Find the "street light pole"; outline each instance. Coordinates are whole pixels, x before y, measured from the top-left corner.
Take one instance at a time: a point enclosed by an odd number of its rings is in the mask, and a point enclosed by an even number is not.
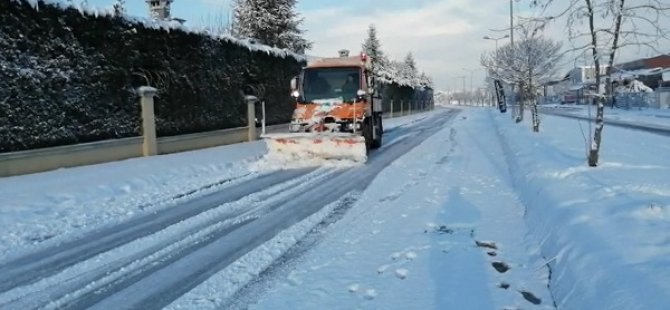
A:
[[[464,99],[465,91],[465,80],[466,76],[458,76],[454,78],[458,79],[462,79],[463,85],[462,83],[463,87],[461,97],[461,99]]]
[[[510,0],[510,40],[512,47],[514,44],[514,35],[513,12],[513,0]]]
[[[508,38],[511,36],[509,35],[505,35],[499,38],[495,38],[488,36],[484,36],[483,39],[489,40],[493,40],[495,41],[496,49],[497,52],[498,48],[498,41],[502,39]]]
[[[461,68],[464,70],[470,72],[470,86],[469,90],[470,94],[469,96],[472,102],[473,84],[473,73],[478,70],[476,69],[471,69]]]

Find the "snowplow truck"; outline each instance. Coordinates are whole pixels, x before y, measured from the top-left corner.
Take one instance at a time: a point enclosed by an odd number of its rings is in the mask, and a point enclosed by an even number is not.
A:
[[[381,98],[375,98],[375,85],[371,59],[364,53],[350,58],[347,50],[341,50],[339,57],[317,59],[310,62],[301,71],[300,75],[291,80],[292,97],[297,101],[287,133],[269,135],[265,136],[269,153],[281,156],[287,156],[291,159],[312,158],[331,160],[347,160],[360,163],[367,161],[370,150],[381,147],[383,131]]]

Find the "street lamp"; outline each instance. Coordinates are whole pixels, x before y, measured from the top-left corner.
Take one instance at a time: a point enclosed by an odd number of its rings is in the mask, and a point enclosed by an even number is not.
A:
[[[473,85],[473,73],[478,70],[477,69],[473,69],[461,68],[464,70],[470,72],[470,84],[469,93],[470,101],[472,101]]]
[[[463,100],[465,95],[465,82],[466,76],[458,76],[453,78],[458,79],[462,79],[463,83],[463,87],[461,97],[460,99]],[[462,102],[459,103],[462,104]]]
[[[488,40],[494,40],[496,43],[496,52],[498,49],[498,40],[505,39],[510,37],[510,35],[506,35],[504,36],[499,38],[495,38],[488,36],[484,36],[483,39]]]

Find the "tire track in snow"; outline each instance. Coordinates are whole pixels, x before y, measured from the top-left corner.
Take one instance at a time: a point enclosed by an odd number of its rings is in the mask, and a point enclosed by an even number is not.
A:
[[[59,271],[81,261],[129,242],[161,230],[186,218],[194,216],[222,204],[240,199],[255,192],[259,188],[267,187],[284,182],[309,172],[313,170],[299,170],[295,171],[285,171],[264,175],[254,179],[246,181],[220,192],[212,193],[188,202],[174,208],[165,209],[154,213],[144,214],[121,224],[101,229],[78,239],[41,249],[5,262],[0,263],[0,292],[5,292],[12,288],[32,283],[42,278],[50,276]]]
[[[145,265],[177,256],[185,248],[193,248],[201,245],[218,233],[229,230],[230,226],[237,227],[240,222],[247,222],[261,216],[269,202],[290,200],[291,187],[302,182],[320,180],[330,175],[333,171],[329,170],[320,171],[318,170],[276,185],[238,201],[213,208],[188,218],[183,218],[177,223],[159,231],[137,239],[103,254],[92,257],[101,266],[89,271],[84,259],[81,264],[63,270],[53,277],[49,277],[31,286],[21,287],[0,296],[0,304],[7,304],[8,298],[11,305],[23,305],[18,308],[25,308],[32,304],[45,303],[50,300],[55,300],[69,292],[83,290],[82,294],[99,289],[122,275],[108,279],[118,270],[122,270],[127,273],[131,273]],[[221,226],[206,234],[201,234],[201,239],[196,240],[179,247],[172,246],[185,238],[214,226]],[[150,260],[138,265],[137,261],[150,256],[154,256]],[[158,252],[164,252],[160,255],[154,255]],[[164,251],[165,248],[170,248],[170,251]],[[196,207],[192,203],[189,207]]]

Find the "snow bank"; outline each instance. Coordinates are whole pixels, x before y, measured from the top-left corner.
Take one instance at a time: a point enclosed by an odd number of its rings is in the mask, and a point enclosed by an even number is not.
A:
[[[666,233],[670,228],[670,220],[667,216],[670,204],[670,149],[665,138],[611,127],[605,131],[601,166],[597,168],[586,168],[583,139],[576,121],[547,116],[543,124],[544,132],[535,135],[527,128],[513,125],[505,115],[497,115],[491,118],[505,152],[505,158],[517,189],[527,207],[526,220],[531,230],[531,235],[542,245],[541,250],[552,270],[551,288],[559,309],[665,309],[670,302],[670,258],[670,240]]]

